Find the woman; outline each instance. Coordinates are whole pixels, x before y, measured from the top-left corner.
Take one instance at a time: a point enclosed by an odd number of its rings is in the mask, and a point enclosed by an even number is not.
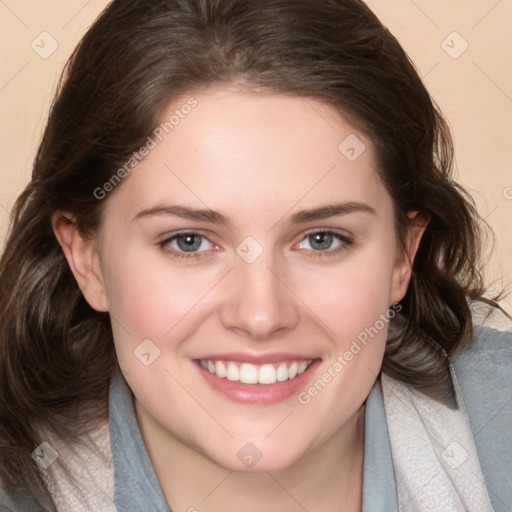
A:
[[[510,335],[472,325],[470,303],[500,307],[486,297],[478,264],[480,247],[479,218],[469,197],[451,178],[452,146],[446,125],[398,42],[361,1],[268,0],[256,3],[233,0],[141,1],[114,0],[84,37],[67,66],[37,157],[31,182],[19,199],[0,267],[1,465],[5,507],[17,510],[225,510],[430,510],[509,510],[512,498],[507,482],[510,459],[510,377],[506,369],[512,357]]]

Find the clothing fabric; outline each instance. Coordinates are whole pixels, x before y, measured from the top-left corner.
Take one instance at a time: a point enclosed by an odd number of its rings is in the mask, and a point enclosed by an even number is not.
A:
[[[382,374],[382,383],[387,423],[397,485],[397,490],[400,510],[406,512],[418,510],[463,512],[467,511],[494,512],[484,481],[466,411],[455,375],[453,375],[458,409],[452,409],[436,401],[428,399],[424,394]]]
[[[109,422],[105,422],[82,439],[81,445],[67,446],[52,436],[46,435],[45,437],[52,448],[57,451],[59,464],[55,463],[50,466],[43,473],[48,488],[58,511],[89,512],[89,511],[116,512],[114,501],[113,463],[110,442]]]
[[[366,402],[363,501],[362,512],[455,512],[459,510],[508,512],[512,511],[512,332],[500,332],[487,327],[478,327],[473,339],[451,357],[459,409],[455,412],[387,376],[383,376],[377,380]],[[96,463],[111,468],[102,478],[103,496],[112,496],[117,512],[170,512],[136,421],[131,392],[121,375],[117,375],[111,382],[109,428],[95,439],[100,446],[108,440],[112,450],[96,450]],[[29,512],[41,510],[27,496],[8,497],[4,496],[0,501],[0,511]],[[107,512],[111,508],[93,508],[105,506],[92,504],[87,510]],[[57,511],[73,512],[83,510],[72,508]],[[94,488],[94,478],[90,477],[89,481]]]

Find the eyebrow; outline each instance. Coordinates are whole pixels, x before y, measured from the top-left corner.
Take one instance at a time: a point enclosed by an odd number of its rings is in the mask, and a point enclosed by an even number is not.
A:
[[[365,203],[359,202],[351,202],[347,203],[338,203],[298,212],[292,215],[291,220],[292,223],[296,224],[319,220],[325,219],[336,216],[345,215],[352,213],[367,213],[372,215],[376,215],[375,209]]]
[[[160,206],[143,210],[134,217],[132,221],[143,218],[153,216],[174,216],[190,220],[208,222],[227,226],[231,226],[232,224],[228,217],[214,210],[208,209],[197,209],[184,206],[172,205]],[[367,204],[359,202],[350,202],[348,203],[337,203],[307,210],[297,212],[291,216],[291,224],[297,224],[326,219],[331,217],[356,213],[366,213],[376,215],[376,211]]]
[[[173,205],[161,206],[142,210],[131,220],[134,221],[141,218],[153,216],[174,216],[190,220],[199,221],[204,221],[227,226],[231,225],[230,220],[222,214],[216,211],[209,209],[196,209],[183,206]]]

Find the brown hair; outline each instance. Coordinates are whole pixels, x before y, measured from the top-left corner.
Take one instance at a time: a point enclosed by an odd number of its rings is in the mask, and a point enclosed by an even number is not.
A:
[[[99,201],[94,193],[141,147],[157,124],[164,108],[177,96],[214,84],[241,84],[252,89],[314,98],[337,108],[368,135],[376,146],[380,173],[394,202],[398,237],[404,237],[408,210],[419,210],[431,216],[415,260],[412,280],[388,339],[383,371],[442,400],[448,385],[447,367],[443,351],[451,355],[458,345],[472,336],[473,327],[468,299],[496,303],[483,298],[484,289],[478,265],[480,249],[480,219],[470,198],[452,179],[452,144],[447,126],[402,47],[361,0],[151,0],[113,0],[83,38],[65,68],[34,165],[32,180],[16,202],[6,246],[0,264],[0,477],[9,491],[24,486],[46,507],[51,502],[31,453],[42,440],[39,433],[43,428],[70,442],[108,414],[108,388],[116,364],[109,314],[94,311],[83,299],[52,229],[52,214],[63,209],[73,213],[79,230],[92,236],[99,224],[106,199]]]

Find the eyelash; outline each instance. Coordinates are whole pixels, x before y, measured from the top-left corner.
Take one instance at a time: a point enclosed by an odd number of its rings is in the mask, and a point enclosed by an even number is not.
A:
[[[330,229],[317,229],[306,232],[299,242],[299,244],[312,235],[319,234],[330,235],[336,238],[341,242],[339,246],[334,249],[328,249],[324,251],[316,251],[306,249],[312,257],[327,258],[335,256],[342,251],[353,245],[353,238]],[[202,232],[193,231],[183,231],[166,238],[158,243],[158,246],[164,251],[168,253],[174,258],[179,260],[192,258],[196,259],[204,257],[205,251],[183,252],[169,248],[169,244],[180,236],[189,235],[197,236],[207,240],[211,244],[216,245],[206,236]]]
[[[192,231],[183,231],[166,238],[158,243],[162,250],[170,254],[174,258],[179,260],[184,259],[197,259],[205,256],[204,251],[190,252],[181,252],[171,248],[167,245],[179,237],[186,235],[192,235],[200,237],[205,239],[212,244],[215,245],[210,239],[200,232],[191,230]]]
[[[324,251],[319,251],[307,250],[312,257],[326,258],[333,257],[337,256],[340,252],[345,250],[353,244],[354,240],[349,236],[338,232],[331,229],[313,229],[313,230],[306,232],[302,238],[301,242],[313,235],[318,234],[331,235],[336,238],[340,241],[340,245],[333,249],[328,249]]]

